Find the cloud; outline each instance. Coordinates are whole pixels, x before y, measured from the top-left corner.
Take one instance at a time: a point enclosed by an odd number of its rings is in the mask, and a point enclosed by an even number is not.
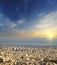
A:
[[[43,12],[37,15],[40,16],[40,17],[44,15],[46,13]]]
[[[50,7],[51,6],[53,6],[55,1],[56,0],[49,0]]]
[[[19,25],[26,23],[22,20],[20,20],[16,22],[16,23],[12,21],[7,23],[10,23],[8,24],[7,24],[11,29],[17,32],[19,31],[19,27],[18,29]]]
[[[19,32],[20,28],[18,27],[22,24],[23,25],[25,23],[23,19],[16,21],[17,22],[12,21],[8,18],[4,17],[4,15],[2,14],[0,14],[0,32],[4,31],[2,32],[6,33],[4,32]]]
[[[39,21],[39,23],[35,25],[35,31],[39,31],[37,32],[41,31],[40,32],[42,31],[42,34],[44,32],[45,33],[49,31],[52,32],[56,32],[57,30],[57,12],[51,12],[53,13],[45,14]]]
[[[18,22],[17,20],[17,25],[25,23],[23,20],[19,20]]]

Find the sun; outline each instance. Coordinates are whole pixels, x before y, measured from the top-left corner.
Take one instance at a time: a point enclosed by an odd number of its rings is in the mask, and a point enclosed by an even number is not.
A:
[[[55,37],[54,33],[50,32],[48,32],[47,35],[48,39],[51,40]]]

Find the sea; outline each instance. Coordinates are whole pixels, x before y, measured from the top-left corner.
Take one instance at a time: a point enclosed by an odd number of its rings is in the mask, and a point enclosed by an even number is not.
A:
[[[47,47],[48,48],[50,47],[54,48],[52,47],[57,48],[57,38],[54,38],[50,40],[47,38],[18,38],[14,37],[16,38],[12,37],[0,37],[0,45],[5,46],[18,46],[31,47]]]

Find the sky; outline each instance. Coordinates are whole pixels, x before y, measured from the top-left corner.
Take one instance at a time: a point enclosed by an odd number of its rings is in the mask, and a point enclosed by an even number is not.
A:
[[[11,37],[9,36],[22,37],[45,37],[49,36],[51,38],[52,37],[56,37],[57,35],[57,0],[0,0],[0,36],[7,36]]]

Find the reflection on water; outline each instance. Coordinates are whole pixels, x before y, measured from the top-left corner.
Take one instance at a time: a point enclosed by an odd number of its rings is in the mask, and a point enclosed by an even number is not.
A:
[[[19,45],[24,46],[57,46],[57,38],[50,40],[49,40],[45,38],[12,38],[4,37],[0,37],[0,45],[8,45],[15,46]]]

